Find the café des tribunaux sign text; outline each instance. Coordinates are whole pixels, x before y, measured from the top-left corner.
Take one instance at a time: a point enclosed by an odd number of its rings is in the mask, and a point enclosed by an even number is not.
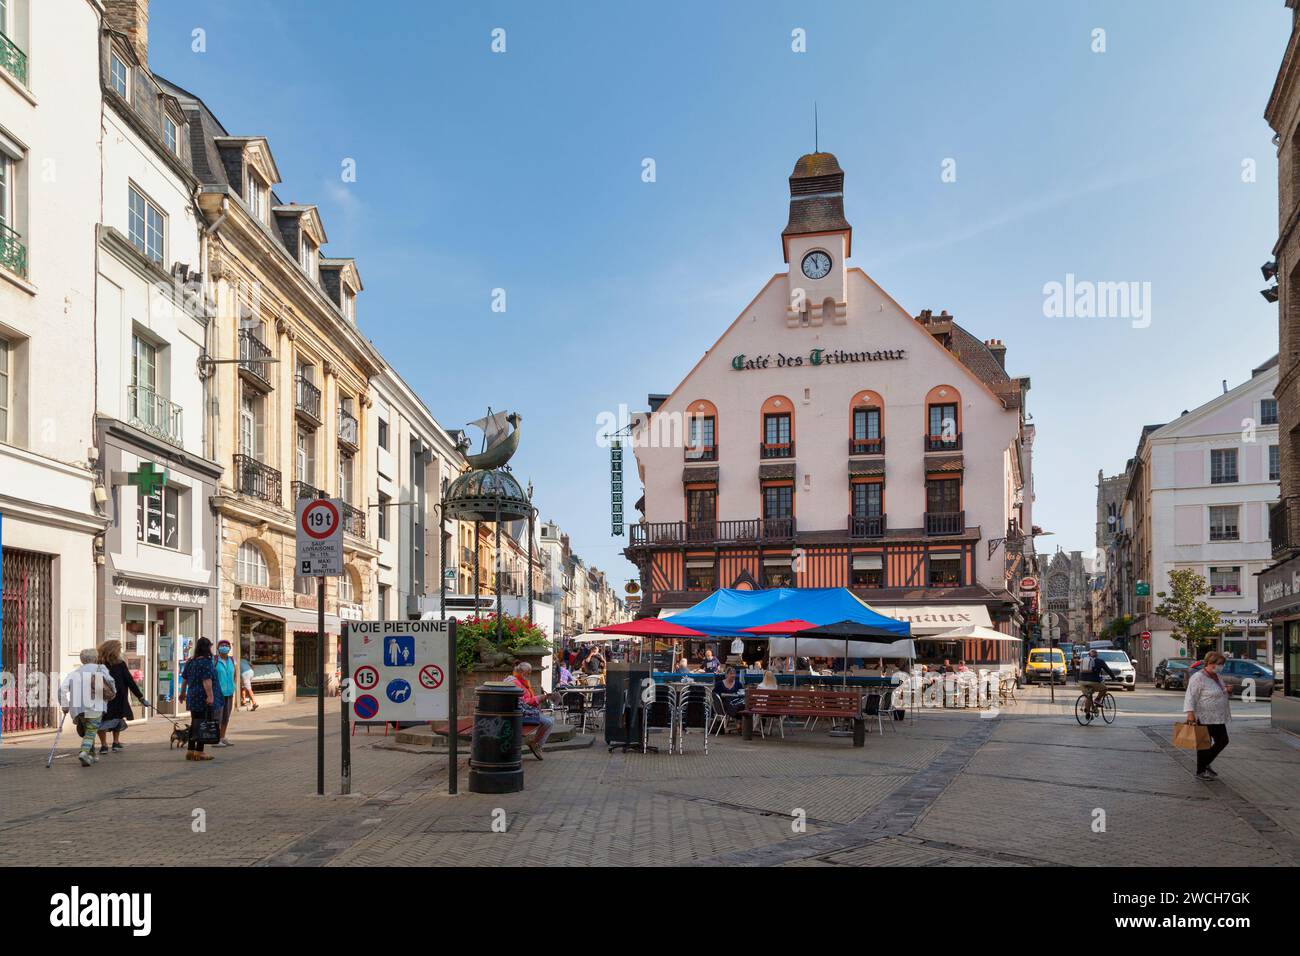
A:
[[[898,360],[905,358],[905,350],[901,349],[866,351],[849,351],[814,348],[806,355],[767,354],[751,357],[741,353],[732,358],[731,369],[739,371],[812,366]]]

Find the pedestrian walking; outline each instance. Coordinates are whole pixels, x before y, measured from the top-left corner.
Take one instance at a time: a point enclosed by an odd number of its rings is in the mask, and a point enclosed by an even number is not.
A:
[[[108,703],[116,694],[116,687],[107,669],[98,662],[98,651],[93,648],[85,648],[80,653],[81,666],[67,675],[60,685],[59,702],[65,714],[71,716],[81,738],[80,752],[78,758],[83,767],[88,767],[98,760],[94,747],[98,727]]]
[[[239,660],[240,670],[240,703],[251,705],[251,710],[256,710],[258,706],[253,690],[254,667],[246,657]]]
[[[1226,657],[1218,651],[1210,651],[1205,655],[1203,666],[1195,672],[1189,681],[1184,700],[1187,724],[1200,724],[1206,727],[1213,743],[1210,748],[1197,751],[1197,778],[1204,780],[1214,779],[1219,775],[1209,766],[1229,743],[1227,724],[1230,720],[1230,691],[1218,673]]]
[[[109,754],[108,733],[112,734],[111,752],[119,752],[125,749],[119,737],[129,721],[135,719],[128,694],[134,695],[143,708],[150,706],[134,679],[122,656],[122,644],[120,640],[110,639],[100,644],[97,650],[99,663],[106,668],[115,685],[117,692],[108,704],[98,728],[99,754]]]
[[[212,656],[212,643],[207,637],[201,637],[195,642],[194,656],[184,664],[179,695],[185,698],[191,717],[190,731],[186,754],[186,760],[197,761],[213,760],[213,755],[204,752],[204,745],[197,741],[197,725],[200,720],[212,718],[216,713],[216,708],[220,692],[217,686],[217,679]]]
[[[218,643],[218,653],[215,663],[218,690],[223,700],[223,704],[220,716],[220,740],[216,746],[221,747],[232,746],[227,738],[228,727],[235,704],[236,682],[236,666],[231,654],[231,645],[229,640],[222,639]]]

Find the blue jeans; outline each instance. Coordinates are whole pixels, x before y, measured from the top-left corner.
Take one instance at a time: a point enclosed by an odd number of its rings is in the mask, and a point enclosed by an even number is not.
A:
[[[538,728],[534,735],[533,743],[543,747],[553,730],[554,720],[551,716],[544,714],[539,714],[534,717],[528,718],[529,725],[537,724]]]

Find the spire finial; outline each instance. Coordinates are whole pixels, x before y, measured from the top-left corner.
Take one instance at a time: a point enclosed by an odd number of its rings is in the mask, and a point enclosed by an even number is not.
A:
[[[819,152],[819,131],[818,108],[816,101],[814,102],[814,120],[815,140],[814,153]]]

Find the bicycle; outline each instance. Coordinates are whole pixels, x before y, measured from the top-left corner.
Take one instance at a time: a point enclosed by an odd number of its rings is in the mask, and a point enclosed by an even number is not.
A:
[[[1088,726],[1099,715],[1107,725],[1113,723],[1116,715],[1116,703],[1114,697],[1104,688],[1098,692],[1095,703],[1088,692],[1081,693],[1076,700],[1075,709],[1076,721],[1082,726]]]

